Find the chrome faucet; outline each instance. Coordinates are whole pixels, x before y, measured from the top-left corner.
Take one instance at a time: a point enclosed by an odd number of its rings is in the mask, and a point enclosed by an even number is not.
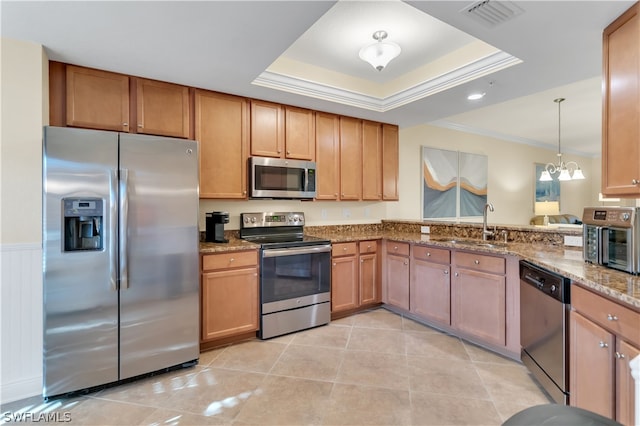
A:
[[[487,229],[487,216],[488,210],[492,212],[494,211],[494,207],[493,207],[492,203],[486,203],[484,207],[483,222],[483,229],[482,238],[485,242],[488,238],[488,236],[493,236],[494,232]]]

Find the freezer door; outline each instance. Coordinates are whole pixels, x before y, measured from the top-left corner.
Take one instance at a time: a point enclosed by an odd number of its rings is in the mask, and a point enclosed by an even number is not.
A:
[[[120,258],[121,270],[120,293],[120,333],[121,339],[120,362],[120,378],[124,379],[173,366],[197,359],[199,355],[199,277],[198,219],[199,207],[198,182],[198,146],[194,141],[129,134],[120,134],[121,212]]]
[[[43,396],[48,397],[118,381],[118,294],[116,288],[116,240],[107,230],[115,230],[115,212],[117,193],[116,171],[118,155],[117,133],[65,128],[45,127],[44,132],[43,157],[43,327],[44,373]],[[90,219],[85,220],[89,233],[104,232],[99,249],[71,251],[65,248],[63,210],[63,200],[70,198],[101,200],[103,229],[96,229]],[[89,234],[87,241],[94,241]]]

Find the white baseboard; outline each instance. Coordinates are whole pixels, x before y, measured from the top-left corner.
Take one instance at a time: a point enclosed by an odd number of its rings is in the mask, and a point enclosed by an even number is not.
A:
[[[42,384],[43,380],[41,376],[40,377],[36,377],[25,379],[10,383],[3,383],[0,387],[0,403],[3,404],[42,394]]]

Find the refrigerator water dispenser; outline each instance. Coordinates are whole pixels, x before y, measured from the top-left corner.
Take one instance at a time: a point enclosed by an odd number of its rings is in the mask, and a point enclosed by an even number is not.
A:
[[[63,198],[64,226],[63,225],[64,239],[64,251],[80,251],[103,250],[103,200],[99,198]]]

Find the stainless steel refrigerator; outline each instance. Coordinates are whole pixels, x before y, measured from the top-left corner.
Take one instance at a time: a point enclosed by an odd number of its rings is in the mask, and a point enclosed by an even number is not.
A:
[[[118,382],[157,371],[196,363],[199,355],[198,145],[193,141],[142,135],[68,128],[45,127],[43,149],[44,357],[43,397],[47,398]]]

